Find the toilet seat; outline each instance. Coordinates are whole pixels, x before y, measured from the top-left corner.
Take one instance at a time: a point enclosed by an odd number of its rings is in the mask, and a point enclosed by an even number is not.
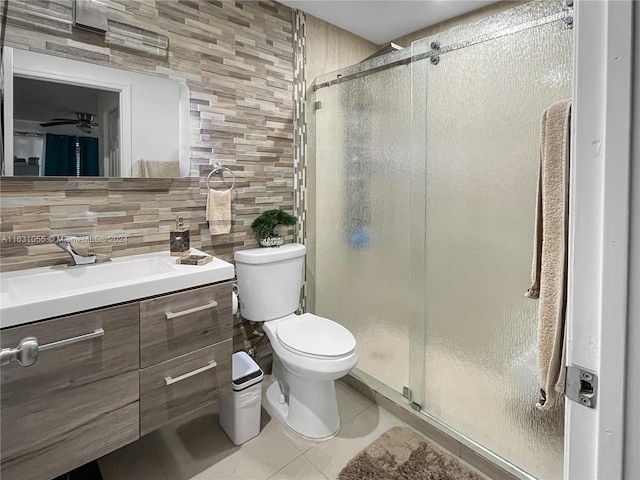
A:
[[[351,332],[341,325],[331,320],[308,313],[297,315],[278,324],[276,334],[279,342],[286,349],[296,354],[316,358],[334,359],[350,355],[355,351],[356,341]]]

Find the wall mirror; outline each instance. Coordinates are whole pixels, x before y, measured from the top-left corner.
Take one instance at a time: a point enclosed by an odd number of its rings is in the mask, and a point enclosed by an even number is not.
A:
[[[5,47],[3,56],[5,101],[4,108],[2,173],[6,176],[152,177],[182,177],[190,175],[189,154],[189,94],[186,82],[122,70],[29,51]]]

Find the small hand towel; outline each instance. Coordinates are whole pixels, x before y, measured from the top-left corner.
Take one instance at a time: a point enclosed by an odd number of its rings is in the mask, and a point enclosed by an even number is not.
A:
[[[564,393],[565,373],[565,320],[567,287],[569,188],[569,162],[571,103],[567,100],[552,104],[543,114],[535,226],[534,249],[532,269],[532,285],[525,295],[533,299],[539,299],[538,312],[538,360],[540,391],[540,399],[536,407],[543,409],[551,408],[556,402],[558,395]]]
[[[179,161],[169,161],[147,160],[140,158],[141,176],[147,178],[176,178],[180,176]]]
[[[211,235],[229,234],[231,230],[231,190],[218,191],[218,190],[209,189],[206,205],[206,218],[209,223],[209,230]]]

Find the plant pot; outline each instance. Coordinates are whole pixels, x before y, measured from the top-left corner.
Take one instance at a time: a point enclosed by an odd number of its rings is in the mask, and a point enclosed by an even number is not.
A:
[[[284,244],[285,243],[284,238],[283,238],[279,236],[269,236],[271,237],[267,237],[260,240],[260,244],[264,247],[278,247]]]

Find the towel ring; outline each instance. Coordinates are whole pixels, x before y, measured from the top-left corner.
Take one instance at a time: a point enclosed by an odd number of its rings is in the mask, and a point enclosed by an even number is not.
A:
[[[232,184],[228,191],[234,190],[235,182],[235,176],[232,170],[222,165],[218,162],[214,163],[214,167],[208,175],[206,183],[209,190],[213,190],[213,188],[210,184],[210,180],[212,175],[218,175],[222,176],[223,171],[228,171],[232,176]]]

